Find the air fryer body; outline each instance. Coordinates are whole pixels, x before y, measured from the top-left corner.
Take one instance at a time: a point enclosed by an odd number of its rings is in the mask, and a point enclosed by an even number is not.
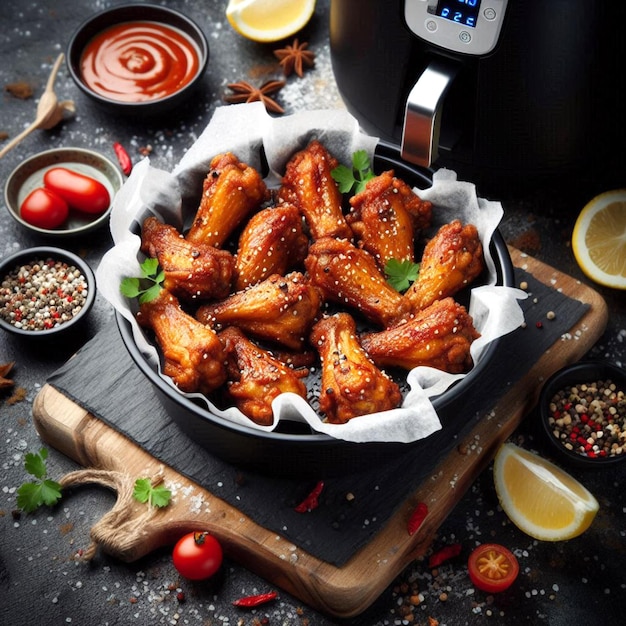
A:
[[[606,163],[607,154],[623,153],[626,146],[620,98],[624,86],[625,38],[622,33],[626,9],[622,3],[593,0],[509,0],[495,49],[485,55],[462,54],[425,41],[409,30],[405,20],[405,0],[333,0],[331,5],[330,34],[332,64],[339,91],[347,107],[367,132],[397,144],[401,143],[407,97],[420,76],[432,62],[440,60],[458,70],[445,95],[440,118],[439,155],[433,167],[449,166],[464,176],[488,183],[562,175]]]

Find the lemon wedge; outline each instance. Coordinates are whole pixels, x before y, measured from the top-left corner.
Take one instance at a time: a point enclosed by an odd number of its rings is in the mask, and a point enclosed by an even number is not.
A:
[[[618,189],[603,193],[593,198],[582,210],[576,221],[572,237],[572,246],[575,258],[583,272],[593,281],[608,287],[626,289],[626,189]]]
[[[590,526],[600,506],[594,496],[572,476],[552,463],[511,443],[505,443],[499,449],[494,460],[493,473],[496,492],[503,510],[514,524],[521,530],[533,538],[545,541],[557,541],[568,540],[581,534]]]
[[[314,12],[316,0],[229,0],[226,10],[226,17],[233,28],[240,34],[245,37],[258,42],[273,42],[291,36],[300,30],[308,23]]]

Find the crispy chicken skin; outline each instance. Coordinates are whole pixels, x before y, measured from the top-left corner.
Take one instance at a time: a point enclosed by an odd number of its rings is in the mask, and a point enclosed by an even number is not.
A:
[[[293,204],[285,203],[279,206],[266,208],[252,216],[243,230],[239,239],[235,265],[236,271],[235,290],[238,291],[262,281],[273,274],[285,274],[288,270],[301,264],[307,254],[308,240],[302,229],[302,218],[297,208]]]
[[[273,420],[272,401],[281,393],[292,392],[306,399],[307,389],[301,379],[308,374],[308,370],[295,370],[283,363],[269,352],[261,348],[248,339],[240,329],[233,327],[229,327],[218,334],[227,356],[227,368],[229,379],[227,386],[228,394],[242,413],[259,425],[271,425]]]
[[[382,270],[389,259],[414,261],[414,245],[416,233],[430,225],[432,213],[432,203],[421,200],[405,182],[394,176],[393,170],[389,170],[368,181],[364,190],[350,198],[351,211],[347,214],[346,219],[352,230],[359,245],[373,255]]]
[[[437,233],[426,245],[422,258],[418,277],[405,294],[416,311],[427,307],[435,301],[453,295],[473,281],[482,271],[484,267],[483,250],[476,227],[472,224],[463,225],[458,219],[442,226]]]
[[[279,201],[292,203],[299,209],[306,221],[313,241],[326,236],[345,238],[352,238],[352,232],[346,221],[342,212],[342,196],[330,172],[339,164],[338,162],[319,141],[313,139],[305,149],[296,153],[288,163],[278,194]]]
[[[226,380],[225,355],[220,340],[214,331],[200,323],[192,316],[183,311],[177,298],[165,289],[162,289],[157,297],[149,302],[141,304],[137,317],[138,324],[146,328],[150,328],[155,334],[156,340],[162,351],[164,362],[164,374],[171,377],[178,388],[185,392],[197,392],[208,394],[224,384]]]
[[[163,286],[171,293],[182,300],[188,301],[196,299],[222,299],[230,293],[235,269],[235,259],[229,252],[201,243],[193,243],[186,240],[175,227],[162,223],[155,217],[149,217],[143,222],[141,241],[141,249],[148,257],[157,258],[165,275]]]
[[[269,191],[257,170],[242,162],[232,153],[225,153],[212,158],[210,169],[204,181],[201,201],[191,226],[185,237],[192,242],[200,242],[217,247],[221,247],[234,230],[254,211],[265,201],[269,199]]]
[[[392,409],[400,405],[402,396],[398,385],[376,366],[362,348],[357,338],[355,320],[347,313],[338,313],[321,320],[315,324],[311,333],[311,342],[319,351],[321,362],[321,374],[320,409],[325,415],[328,422],[338,424],[345,423],[351,419],[359,416]]]
[[[285,276],[276,274],[263,281],[244,290],[237,292],[220,302],[201,306],[196,313],[197,320],[215,328],[230,326],[236,326],[255,338],[267,340],[280,344],[292,350],[301,350],[304,346],[312,325],[319,314],[322,302],[321,293],[305,277],[302,273],[293,271]]]
[[[380,367],[396,366],[409,370],[418,366],[428,366],[452,373],[462,373],[468,371],[472,365],[470,350],[471,343],[480,336],[474,327],[472,319],[464,307],[450,297],[437,301],[404,323],[380,332],[362,334],[361,344],[373,361]]]
[[[336,239],[329,237],[324,237],[311,245],[304,263],[311,282],[322,290],[325,299],[349,306],[361,312],[369,320],[380,327],[387,327],[403,317],[410,310],[410,302],[388,284],[372,256],[345,239]]]

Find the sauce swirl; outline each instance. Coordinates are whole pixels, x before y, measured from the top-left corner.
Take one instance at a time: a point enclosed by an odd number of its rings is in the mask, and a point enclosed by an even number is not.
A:
[[[89,88],[101,95],[117,101],[128,102],[139,102],[157,100],[177,92],[193,80],[200,68],[200,53],[195,43],[180,30],[161,23],[145,21],[134,21],[119,24],[106,29],[91,39],[86,46],[81,58],[81,69],[82,79]]]

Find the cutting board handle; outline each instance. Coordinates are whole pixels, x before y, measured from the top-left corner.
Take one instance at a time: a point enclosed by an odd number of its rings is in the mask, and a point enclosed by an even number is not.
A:
[[[117,492],[117,500],[114,506],[98,521],[93,525],[90,532],[91,544],[82,554],[83,559],[90,560],[96,555],[99,546],[106,552],[127,562],[136,560],[139,552],[146,552],[146,529],[153,524],[161,511],[158,507],[138,502],[134,497],[135,480],[129,474],[114,470],[101,470],[89,468],[67,473],[59,481],[63,490],[87,484],[97,484]],[[155,486],[163,481],[163,474],[160,473],[150,481]]]

